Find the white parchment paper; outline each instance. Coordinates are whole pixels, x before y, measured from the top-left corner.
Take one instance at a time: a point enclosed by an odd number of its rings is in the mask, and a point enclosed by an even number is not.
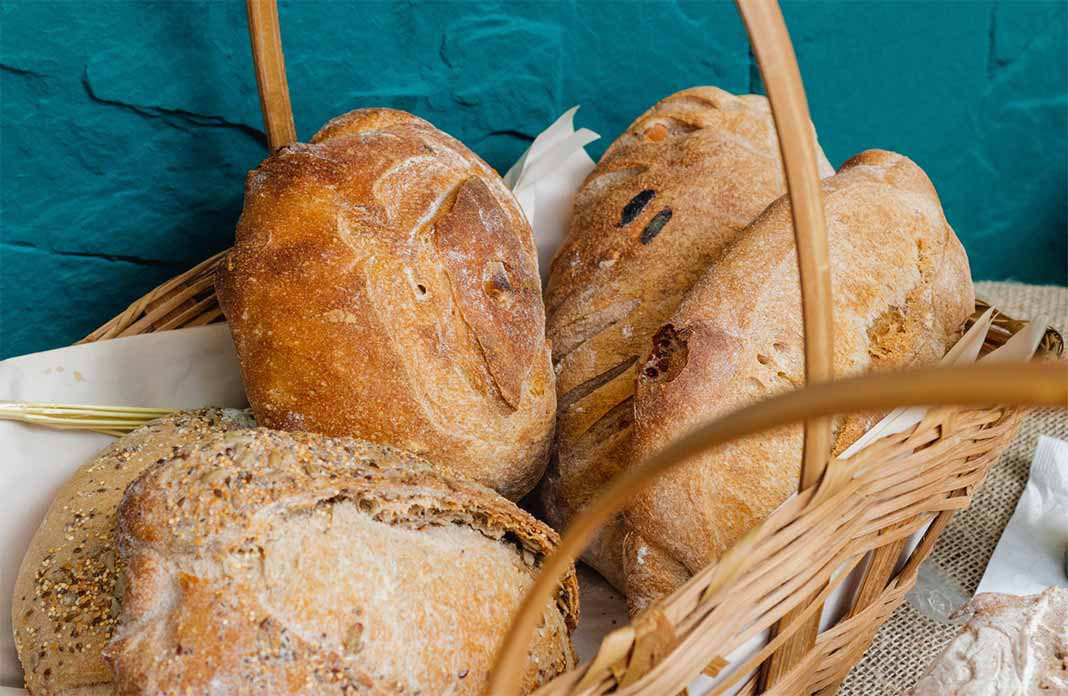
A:
[[[547,280],[552,259],[562,242],[567,231],[574,196],[583,181],[596,165],[583,147],[601,136],[586,128],[574,130],[574,117],[579,107],[575,106],[569,110],[537,137],[530,147],[504,176],[505,183],[512,189],[532,226],[538,254],[539,267],[543,285]]]
[[[207,326],[99,342],[28,355],[0,362],[0,398],[5,400],[139,406],[182,409],[212,405],[238,407],[247,405],[229,329],[225,324]],[[85,431],[65,431],[0,420],[0,450],[4,454],[0,474],[0,583],[0,685],[21,686],[22,677],[14,647],[11,623],[11,597],[21,558],[56,491],[71,474],[115,438]]]

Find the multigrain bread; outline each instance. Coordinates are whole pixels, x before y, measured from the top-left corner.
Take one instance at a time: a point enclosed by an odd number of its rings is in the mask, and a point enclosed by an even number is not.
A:
[[[1068,693],[1068,589],[1051,587],[1039,594],[1027,596],[986,593],[978,595],[953,617],[968,620],[961,631],[913,688],[906,692],[910,696],[942,696],[948,693],[975,696],[1050,696]]]
[[[15,584],[12,606],[15,645],[24,671],[26,688],[33,695],[93,696],[113,693],[111,671],[100,653],[110,639],[116,621],[121,585],[113,536],[117,507],[128,484],[148,467],[179,448],[200,442],[217,433],[253,426],[251,415],[248,411],[207,409],[173,414],[150,423],[114,442],[83,467],[59,490],[25,553]]]
[[[131,484],[119,510],[117,538],[128,575],[119,624],[108,651],[119,693],[372,694],[481,694],[499,641],[544,558],[558,540],[552,530],[495,493],[401,451],[357,440],[257,429],[224,435],[164,459]],[[526,692],[575,664],[569,636],[577,621],[577,586],[573,567],[544,611],[522,686]]]
[[[493,170],[459,142],[412,114],[388,109],[362,109],[334,118],[309,143],[283,147],[249,175],[235,244],[216,275],[216,290],[233,334],[249,400],[261,426],[355,437],[399,447],[455,470],[516,500],[534,487],[545,468],[554,420],[555,395],[532,230],[512,194]]]
[[[945,219],[936,192],[924,172],[907,157],[875,149],[855,156],[823,183],[833,301],[836,376],[935,364],[958,337],[963,323],[974,310],[974,295],[966,253]],[[804,374],[800,289],[789,201],[785,196],[767,208],[694,285],[671,317],[656,333],[641,364],[636,395],[632,462],[639,461],[694,427],[740,407],[803,384]],[[624,571],[628,602],[634,612],[672,589],[720,555],[796,490],[802,454],[803,431],[799,424],[727,444],[662,477],[638,496],[625,515]],[[841,451],[869,428],[873,415],[836,421],[834,451]]]
[[[559,530],[623,466],[630,443],[636,365],[648,350],[651,336],[675,308],[682,295],[720,252],[757,214],[786,190],[775,129],[766,97],[754,95],[736,96],[712,87],[697,87],[673,94],[644,113],[614,142],[577,194],[568,235],[552,266],[546,297],[549,336],[557,375],[558,427],[555,455],[540,490],[546,516]],[[614,584],[622,587],[620,526],[613,520],[601,532],[582,557]],[[834,174],[820,152],[821,176]]]

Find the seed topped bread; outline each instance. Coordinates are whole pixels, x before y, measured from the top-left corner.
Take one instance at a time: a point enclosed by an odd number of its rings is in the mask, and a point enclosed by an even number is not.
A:
[[[58,492],[25,552],[15,584],[12,607],[15,644],[24,672],[26,689],[33,694],[104,694],[112,692],[111,671],[100,653],[110,640],[118,613],[121,579],[113,536],[117,508],[128,484],[150,466],[180,448],[203,441],[215,434],[254,426],[249,411],[206,409],[172,414],[152,422],[115,441],[91,461],[80,468]]]
[[[543,558],[559,540],[553,531],[499,495],[398,450],[357,440],[259,429],[224,435],[164,459],[131,484],[119,511],[118,544],[128,577],[119,626],[108,651],[120,693],[231,691],[245,693],[479,694],[483,691],[497,646]],[[575,664],[569,635],[577,623],[578,591],[573,568],[545,610],[523,686],[527,692]]]

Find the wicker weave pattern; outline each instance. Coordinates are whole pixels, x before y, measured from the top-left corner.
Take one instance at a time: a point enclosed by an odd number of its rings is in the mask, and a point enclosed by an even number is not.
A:
[[[208,324],[223,319],[214,290],[214,271],[228,252],[224,251],[211,257],[190,270],[164,283],[133,303],[123,312],[77,343],[83,343],[160,331]]]
[[[560,677],[541,691],[541,696],[586,693],[615,693],[675,693],[708,663],[709,654],[725,655],[766,629],[822,587],[807,611],[814,613],[847,573],[839,573],[829,585],[824,585],[838,567],[851,568],[861,562],[867,552],[910,536],[930,520],[933,524],[905,565],[871,604],[820,635],[815,647],[768,694],[815,693],[842,680],[866,648],[880,625],[899,604],[915,582],[917,570],[955,510],[968,506],[972,492],[1014,434],[1021,415],[1017,409],[996,408],[980,410],[936,409],[928,413],[920,424],[908,431],[880,440],[847,462],[832,460],[822,485],[792,499],[746,537],[717,564],[701,571],[679,590],[635,621],[633,636],[627,627],[606,638],[589,674],[580,671]],[[788,636],[780,635],[736,674],[742,678],[761,664]],[[639,658],[651,646],[657,646],[655,666]],[[649,616],[662,616],[666,621],[650,620]],[[723,665],[722,658],[714,658],[711,663]]]
[[[822,486],[792,499],[715,564],[694,576],[686,585],[603,642],[601,653],[591,665],[558,678],[538,693],[542,695],[676,693],[705,667],[712,673],[726,664],[722,657],[769,627],[805,601],[813,615],[838,582],[826,583],[836,568],[857,566],[871,550],[899,543],[929,521],[934,522],[905,565],[867,606],[855,608],[849,617],[821,634],[812,650],[767,694],[832,693],[869,645],[879,627],[900,604],[916,579],[916,572],[955,510],[967,507],[973,491],[1014,434],[1021,415],[1017,409],[994,408],[982,410],[932,409],[916,427],[873,444],[848,462],[832,460]],[[85,342],[205,324],[222,319],[213,291],[214,270],[225,255],[224,251],[149,293],[85,339]],[[790,636],[780,635],[736,674],[747,682],[740,693],[757,693],[756,668]],[[1003,315],[996,317],[985,351],[1000,346],[1023,324]],[[1063,349],[1059,334],[1049,331],[1041,349],[1057,354]],[[989,305],[978,302],[976,316]]]

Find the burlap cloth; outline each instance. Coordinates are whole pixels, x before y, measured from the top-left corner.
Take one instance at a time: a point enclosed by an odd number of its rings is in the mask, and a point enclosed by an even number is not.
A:
[[[961,600],[973,595],[998,540],[1011,515],[1027,481],[1031,459],[1039,433],[1068,440],[1068,410],[1037,410],[1024,421],[1016,438],[988,475],[982,487],[977,491],[969,508],[956,514],[921,570],[921,583],[925,574],[945,581],[961,591]],[[895,696],[913,685],[959,629],[959,625],[925,615],[933,613],[928,605],[923,614],[915,607],[922,602],[921,593],[913,593],[884,624],[861,661],[855,666],[838,693],[850,696]],[[1068,339],[1068,288],[985,282],[976,284],[976,293],[1016,319],[1044,317]]]

